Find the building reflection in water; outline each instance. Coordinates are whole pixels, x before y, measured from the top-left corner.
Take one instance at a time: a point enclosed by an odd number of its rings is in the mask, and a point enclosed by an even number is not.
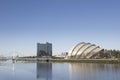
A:
[[[116,64],[97,64],[93,63],[95,64],[89,63],[70,63],[69,66],[70,76],[70,80],[117,80],[119,73],[120,69],[120,65]]]
[[[40,80],[52,80],[52,63],[41,63],[37,62],[37,72],[36,70],[37,74],[37,79]]]

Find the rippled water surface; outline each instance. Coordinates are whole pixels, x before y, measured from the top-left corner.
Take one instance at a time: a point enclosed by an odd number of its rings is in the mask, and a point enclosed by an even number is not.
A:
[[[21,62],[14,63],[0,62],[0,80],[120,80],[120,64],[103,64],[87,63],[19,63]]]

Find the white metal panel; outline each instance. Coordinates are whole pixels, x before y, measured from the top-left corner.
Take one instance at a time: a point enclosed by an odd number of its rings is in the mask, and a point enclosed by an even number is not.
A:
[[[78,51],[81,47],[85,45],[85,43],[81,44],[75,48],[72,54],[72,56],[75,56]]]
[[[85,56],[86,55],[91,52],[91,51],[97,47],[97,46],[94,45],[94,46],[89,47],[88,49],[84,51]]]
[[[87,43],[89,44],[87,44],[80,49],[77,54],[77,56],[81,55],[83,52],[87,47],[91,46],[91,44]]]
[[[87,57],[88,58],[89,58],[95,54],[99,53],[99,52],[104,49],[98,48],[97,48],[90,53]]]
[[[68,57],[69,56],[71,56],[75,48],[81,44],[84,44],[84,42],[80,42],[82,43],[78,43],[78,44],[73,46],[69,51]]]

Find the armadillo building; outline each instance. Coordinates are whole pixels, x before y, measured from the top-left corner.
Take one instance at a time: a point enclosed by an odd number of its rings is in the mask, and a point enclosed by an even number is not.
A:
[[[98,58],[102,57],[102,55],[104,51],[104,49],[103,49],[98,46],[97,46],[94,44],[82,42],[80,43],[79,43],[71,48],[68,53],[68,57],[70,58],[74,58],[78,59],[83,58]]]

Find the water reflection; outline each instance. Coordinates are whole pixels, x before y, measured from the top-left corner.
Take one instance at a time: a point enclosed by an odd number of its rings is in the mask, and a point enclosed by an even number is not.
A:
[[[71,63],[69,64],[70,76],[70,80],[118,80],[120,78],[119,73],[120,75],[120,65],[118,64],[98,64],[84,63]]]
[[[40,80],[52,80],[52,63],[41,63],[37,62],[37,79]]]
[[[20,63],[22,62],[18,63],[18,62],[13,64],[9,63],[0,63],[0,80],[119,80],[120,78],[120,64],[103,64],[87,63]]]

